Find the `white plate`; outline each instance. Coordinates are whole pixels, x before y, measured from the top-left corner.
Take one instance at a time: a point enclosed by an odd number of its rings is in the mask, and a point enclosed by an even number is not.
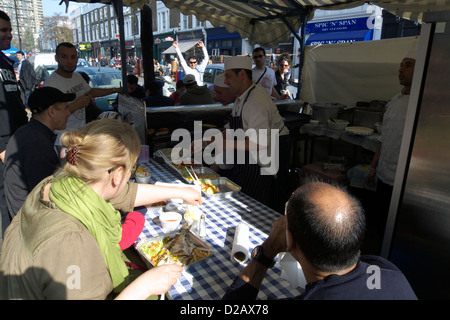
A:
[[[371,128],[355,126],[349,126],[351,127],[346,127],[345,130],[346,131],[352,134],[356,135],[360,135],[365,136],[372,135],[374,132],[375,131]]]

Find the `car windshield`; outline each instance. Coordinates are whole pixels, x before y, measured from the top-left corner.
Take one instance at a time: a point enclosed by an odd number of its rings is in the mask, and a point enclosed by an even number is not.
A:
[[[90,82],[90,86],[96,88],[114,88],[121,87],[122,85],[122,76],[121,72],[112,72],[110,73],[98,73],[90,75],[89,75],[91,80]]]

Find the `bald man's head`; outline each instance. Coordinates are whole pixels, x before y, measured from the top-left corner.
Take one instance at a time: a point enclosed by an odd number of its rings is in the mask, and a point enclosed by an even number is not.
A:
[[[365,226],[365,218],[363,210],[358,200],[348,193],[345,189],[322,182],[315,181],[304,184],[293,193],[286,206],[288,228],[297,244],[308,261],[318,270],[329,272],[335,272],[353,265],[359,258],[361,244],[364,236]]]

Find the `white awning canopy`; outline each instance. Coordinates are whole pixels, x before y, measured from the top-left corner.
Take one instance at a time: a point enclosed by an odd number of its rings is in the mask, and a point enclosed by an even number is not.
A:
[[[196,45],[198,41],[185,41],[183,42],[178,42],[179,48],[182,54],[183,53],[187,51]],[[176,54],[175,47],[171,46],[161,53],[164,54]]]
[[[279,43],[288,41],[291,34],[296,33],[299,29],[306,15],[311,20],[315,9],[325,9],[329,10],[342,9],[363,5],[367,1],[355,0],[161,0],[169,8],[176,8],[186,15],[194,14],[199,21],[210,21],[215,27],[224,26],[230,32],[238,32],[242,38],[248,38],[250,43],[271,46],[275,46]],[[422,22],[425,14],[450,10],[450,0],[374,0],[369,2],[379,6],[395,15],[418,22]],[[122,0],[124,6],[140,7],[150,2],[147,0]],[[117,0],[75,0],[79,2],[93,3],[95,2],[108,4],[117,2]],[[72,0],[63,0],[68,4]]]

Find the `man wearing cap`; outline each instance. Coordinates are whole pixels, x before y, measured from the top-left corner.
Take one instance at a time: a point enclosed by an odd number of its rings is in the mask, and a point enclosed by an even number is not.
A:
[[[377,207],[374,212],[378,215],[378,224],[379,232],[383,235],[384,230],[387,219],[397,166],[409,100],[414,71],[417,49],[415,45],[405,56],[400,65],[398,77],[399,77],[399,82],[403,87],[402,91],[393,97],[386,106],[386,111],[383,116],[382,129],[379,139],[380,143],[369,168],[368,174],[366,178],[366,182],[369,186],[373,186],[375,177],[377,177],[376,202]]]
[[[244,148],[245,152],[245,162],[236,160],[233,167],[226,175],[242,187],[244,193],[267,205],[273,204],[271,187],[278,170],[277,164],[271,163],[262,163],[260,158],[261,152],[271,153],[271,160],[282,160],[276,157],[289,154],[288,146],[289,130],[285,127],[284,122],[280,115],[269,94],[263,87],[254,84],[252,80],[252,62],[250,57],[244,56],[236,56],[234,57],[226,57],[224,61],[225,69],[225,84],[229,86],[229,91],[237,96],[230,115],[229,122],[225,127],[235,131],[239,129],[249,132],[253,129],[259,136],[251,135],[245,139],[243,143],[226,143],[227,137],[225,132],[224,139],[224,150],[228,152],[227,148],[237,149]],[[272,146],[271,139],[271,129],[278,130],[279,138]],[[258,159],[251,159],[252,151],[257,149]],[[275,171],[264,170],[275,164]],[[259,139],[266,133],[266,142]],[[279,147],[279,152],[274,151]]]
[[[180,97],[180,105],[193,105],[210,104],[214,103],[213,94],[210,89],[207,88],[207,85],[199,86],[196,81],[194,75],[190,74],[183,78],[183,82],[185,85],[186,90]]]
[[[5,194],[10,216],[14,217],[22,205],[30,191],[43,179],[52,174],[57,169],[60,164],[60,160],[54,147],[54,143],[57,135],[52,131],[57,130],[64,130],[70,113],[67,101],[73,101],[76,95],[72,93],[65,94],[56,88],[50,87],[42,87],[34,91],[30,96],[28,104],[32,113],[32,117],[27,125],[23,126],[17,130],[11,138],[7,146],[5,160]]]
[[[58,136],[55,144],[60,145],[59,136],[65,131],[75,130],[86,124],[86,113],[85,109],[93,98],[100,97],[115,93],[121,93],[121,88],[91,88],[79,73],[74,71],[77,69],[78,57],[77,50],[73,44],[64,41],[57,46],[55,53],[55,58],[58,64],[58,69],[45,80],[44,85],[56,88],[66,93],[76,93],[76,98],[68,104],[71,115],[68,120],[66,130],[57,132]]]
[[[202,61],[200,65],[198,63],[198,59],[195,57],[191,57],[187,60],[189,60],[189,66],[186,62],[179,48],[179,45],[177,41],[174,41],[172,45],[174,46],[179,59],[180,63],[183,68],[186,76],[190,74],[194,75],[196,81],[199,86],[203,86],[203,74],[209,60],[209,56],[206,47],[202,41],[198,41],[197,45],[201,48],[204,56]]]

